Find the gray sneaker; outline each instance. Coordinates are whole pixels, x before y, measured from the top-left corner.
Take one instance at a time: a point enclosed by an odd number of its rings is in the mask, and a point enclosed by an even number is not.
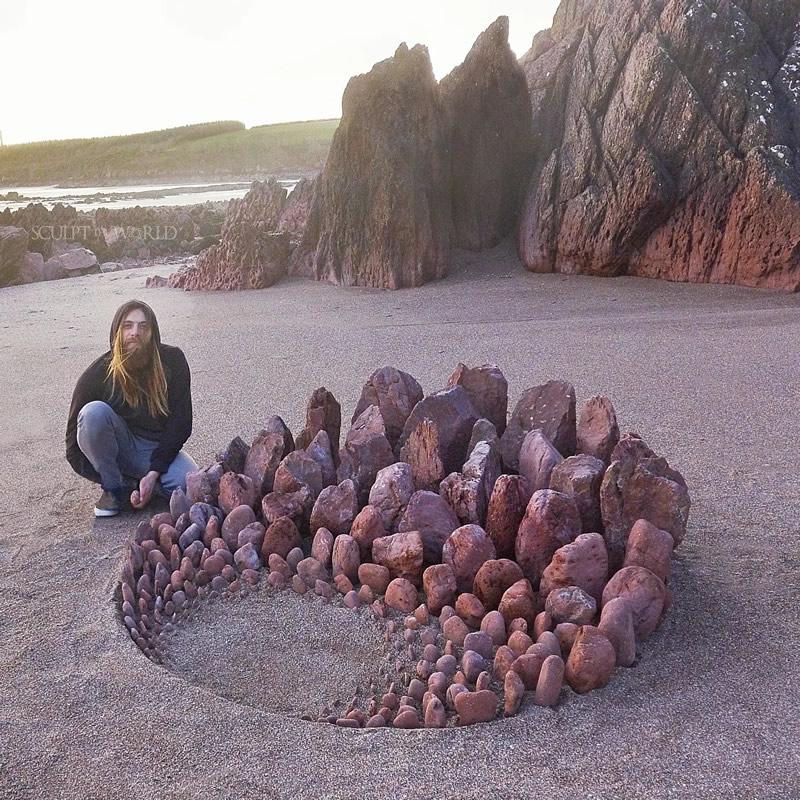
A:
[[[121,509],[121,491],[104,490],[95,505],[94,511],[95,517],[110,517],[118,515]]]

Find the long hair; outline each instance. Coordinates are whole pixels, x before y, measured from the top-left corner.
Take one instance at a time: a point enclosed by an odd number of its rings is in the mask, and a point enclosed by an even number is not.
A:
[[[160,355],[160,333],[156,317],[151,307],[142,301],[132,300],[122,305],[115,313],[110,332],[111,357],[107,370],[107,375],[112,383],[112,391],[119,387],[125,402],[134,409],[145,402],[149,413],[152,417],[167,416],[169,412],[167,397],[167,383]],[[129,358],[124,352],[122,323],[130,312],[137,309],[143,312],[150,327],[151,334],[144,360],[144,368],[135,373],[130,370]]]

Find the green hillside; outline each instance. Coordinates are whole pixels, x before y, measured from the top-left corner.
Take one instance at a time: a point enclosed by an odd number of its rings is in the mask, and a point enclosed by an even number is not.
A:
[[[294,173],[318,169],[324,164],[333,134],[340,120],[331,119],[260,126],[247,129],[242,122],[221,121],[124,136],[39,142],[0,147],[0,185],[34,185],[54,183],[81,185],[109,183],[246,179],[277,173]]]

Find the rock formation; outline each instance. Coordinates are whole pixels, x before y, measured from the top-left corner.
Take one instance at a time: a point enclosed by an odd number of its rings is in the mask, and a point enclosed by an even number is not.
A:
[[[210,290],[227,289],[260,289],[271,285],[287,273],[290,250],[290,233],[278,231],[278,225],[286,203],[286,191],[274,179],[264,182],[256,181],[243,198],[231,201],[223,227],[221,241],[199,255],[196,264],[170,276],[169,285],[177,288]]]
[[[448,122],[452,183],[453,246],[479,251],[494,246],[516,227],[521,200],[526,189],[531,166],[531,107],[524,74],[508,44],[508,18],[504,16],[497,19],[476,41],[464,62],[443,79],[440,85]]]
[[[343,95],[341,123],[334,137],[325,168],[317,180],[314,202],[305,234],[292,259],[292,272],[339,284],[390,288],[415,287],[445,274],[448,259],[450,230],[450,183],[446,128],[438,89],[426,48],[418,45],[410,50],[402,44],[393,57],[376,64],[368,74],[352,77]]]
[[[563,0],[550,30],[539,34],[522,62],[531,96],[536,159],[519,231],[519,254],[530,271],[613,275],[627,274],[697,282],[720,282],[796,290],[800,285],[800,178],[796,167],[800,53],[799,8],[794,0],[705,3],[698,0]]]

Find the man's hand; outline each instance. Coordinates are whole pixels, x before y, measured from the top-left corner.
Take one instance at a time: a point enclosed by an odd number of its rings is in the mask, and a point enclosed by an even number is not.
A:
[[[160,476],[160,472],[150,471],[140,480],[139,489],[132,492],[131,497],[131,505],[137,509],[142,509],[149,503],[152,498],[154,487]]]

